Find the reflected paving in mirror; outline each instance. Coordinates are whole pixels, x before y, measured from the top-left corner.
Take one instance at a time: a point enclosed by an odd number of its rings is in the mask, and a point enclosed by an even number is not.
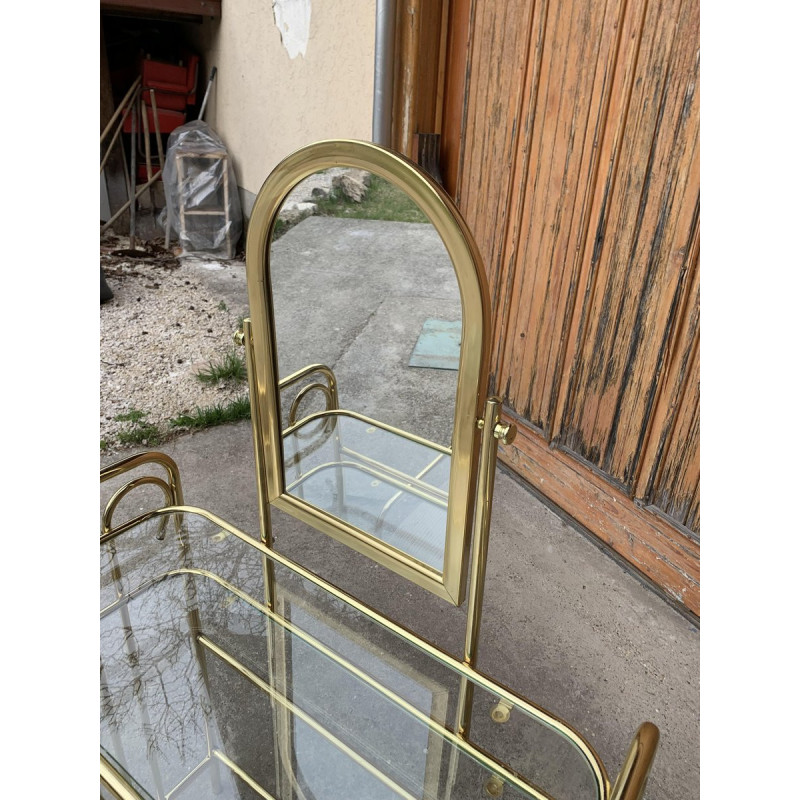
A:
[[[452,434],[457,382],[462,303],[452,262],[434,226],[403,191],[381,177],[354,169],[334,168],[310,175],[292,190],[279,213],[270,242],[270,269],[281,393],[284,464],[287,493],[341,519],[437,571],[443,572]]]

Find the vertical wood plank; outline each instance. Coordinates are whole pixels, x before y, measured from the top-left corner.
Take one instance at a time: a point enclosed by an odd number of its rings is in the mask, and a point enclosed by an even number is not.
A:
[[[395,63],[392,132],[392,148],[412,158],[414,137],[417,133],[440,133],[443,97],[444,59],[443,45],[446,40],[447,8],[448,0],[407,0],[397,5],[396,14]]]
[[[443,157],[446,184],[469,224],[485,260],[495,321],[491,356],[492,390],[501,394],[521,433],[503,457],[514,470],[688,607],[699,614],[699,544],[684,529],[699,530],[699,146],[698,76],[699,12],[697,0],[517,0],[499,5],[483,0],[452,0],[444,117]]]
[[[650,503],[690,530],[699,533],[699,501],[700,455],[699,438],[700,428],[699,399],[699,349],[693,347],[684,391],[671,426],[668,444],[659,461],[659,469],[650,492]]]
[[[581,311],[585,335],[574,361],[559,442],[601,468],[625,487],[631,488],[656,394],[668,341],[684,287],[686,253],[692,236],[699,179],[696,163],[699,123],[694,94],[698,68],[696,3],[689,0],[683,5],[653,4],[645,17],[639,67],[631,99],[631,116],[618,160],[619,174],[610,197],[608,218],[598,220],[596,239],[602,239],[594,295]],[[606,186],[602,188],[604,199],[609,196]]]
[[[455,200],[471,229],[482,254],[492,290],[493,311],[497,305],[497,277],[502,259],[504,236],[508,223],[511,181],[516,162],[521,123],[520,112],[531,38],[532,17],[535,5],[533,0],[515,0],[499,5],[483,0],[475,0],[472,25],[475,34],[471,44],[467,68],[468,94],[462,137],[463,164]]]
[[[452,198],[459,196],[459,185],[463,159],[463,143],[468,95],[467,77],[470,60],[471,38],[474,0],[450,0],[449,7],[446,56],[445,60],[441,152],[440,162],[444,186]]]
[[[674,450],[683,448],[682,435],[687,431],[679,416],[692,414],[699,410],[699,345],[700,323],[699,231],[692,242],[689,254],[689,274],[685,308],[681,312],[681,324],[676,328],[674,342],[670,343],[669,365],[663,380],[663,389],[657,402],[642,459],[642,466],[635,490],[636,496],[659,507],[667,514],[671,514],[670,508],[687,505],[690,509],[699,504],[699,444],[695,453],[687,454],[688,459],[683,466],[692,477],[687,477],[690,485],[682,490],[674,505],[666,502],[658,487],[662,485],[662,475],[666,465],[674,460]],[[696,533],[700,530],[690,521],[691,514],[676,516],[677,520]],[[653,498],[659,494],[659,501]]]
[[[519,225],[510,234],[516,246],[508,246],[509,266],[500,281],[508,287],[497,313],[508,322],[506,336],[497,343],[493,361],[503,399],[515,411],[548,434],[552,426],[552,413],[572,312],[586,230],[585,219],[597,173],[597,149],[605,128],[611,81],[620,47],[620,19],[627,4],[611,0],[604,5],[580,1],[550,5],[542,51],[539,81],[530,81],[531,93],[528,99],[529,160],[517,197]]]

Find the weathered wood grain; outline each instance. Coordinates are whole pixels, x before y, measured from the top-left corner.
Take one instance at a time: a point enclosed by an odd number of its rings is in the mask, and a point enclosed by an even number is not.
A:
[[[700,427],[699,400],[699,374],[697,350],[694,350],[690,373],[687,377],[686,388],[673,425],[672,435],[669,440],[669,447],[662,456],[659,473],[651,491],[651,503],[689,529],[699,533]]]
[[[445,63],[445,46],[447,39],[448,0],[407,0],[397,4],[395,32],[395,66],[393,85],[392,148],[412,158],[413,153],[414,135],[421,133],[432,134],[441,132]]]
[[[470,29],[474,32],[468,52],[465,81],[467,100],[460,135],[462,162],[454,198],[479,244],[491,285],[497,287],[495,277],[499,271],[503,253],[504,232],[508,224],[511,182],[518,150],[521,104],[526,77],[526,67],[532,36],[542,36],[533,17],[537,5],[530,0],[514,0],[501,4],[475,0],[471,7]],[[455,148],[451,138],[442,147]],[[493,292],[493,307],[497,307],[497,294]]]
[[[540,0],[493,4],[485,0],[451,0],[444,116],[443,159],[445,183],[472,229],[487,266],[495,321],[491,360],[491,390],[500,394],[521,430],[517,442],[502,456],[519,474],[692,611],[699,612],[699,544],[689,531],[699,531],[699,15],[698,0]]]
[[[688,538],[662,518],[630,502],[625,493],[600,479],[591,467],[547,445],[543,438],[520,423],[519,419],[508,416],[507,421],[516,421],[520,431],[512,445],[500,447],[500,460],[508,465],[546,497],[622,556],[634,567],[660,587],[673,601],[699,616],[700,611],[699,590],[699,544]]]
[[[649,5],[643,24],[642,39],[626,127],[619,151],[611,156],[620,167],[613,185],[598,186],[607,213],[597,219],[595,240],[603,242],[594,251],[593,288],[581,310],[583,338],[575,352],[558,438],[559,443],[595,464],[625,486],[631,489],[656,396],[669,340],[685,286],[686,256],[697,220],[696,207],[699,184],[697,164],[699,122],[695,94],[698,67],[696,4],[676,3]]]
[[[467,72],[471,40],[472,10],[473,0],[449,0],[447,22],[447,38],[444,75],[444,95],[442,101],[442,133],[440,161],[444,187],[453,198],[457,197],[462,161],[462,136],[466,118],[466,111],[469,97],[467,89]]]
[[[608,111],[609,89],[619,49],[619,19],[626,3],[610,0],[604,5],[589,1],[549,5],[539,63],[530,67],[539,71],[539,82],[529,81],[525,134],[529,159],[518,163],[519,178],[514,203],[517,209],[517,226],[510,230],[504,273],[497,279],[504,289],[498,313],[506,328],[498,339],[493,360],[497,386],[508,406],[548,434],[552,426],[552,407],[562,368],[564,348],[571,323],[586,227],[585,220],[597,174],[597,145],[602,140]]]
[[[692,531],[699,533],[699,415],[700,393],[699,356],[700,316],[699,230],[690,247],[688,288],[684,308],[680,311],[681,324],[676,327],[674,341],[670,343],[669,365],[662,383],[663,390],[660,395],[651,422],[651,429],[642,459],[642,466],[636,488],[636,496],[657,507]]]

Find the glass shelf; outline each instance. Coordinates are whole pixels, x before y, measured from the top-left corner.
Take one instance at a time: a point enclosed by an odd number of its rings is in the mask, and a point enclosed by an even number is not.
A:
[[[439,572],[443,571],[450,469],[450,453],[446,448],[422,441],[345,411],[319,413],[293,427],[283,438],[286,489],[288,493],[364,531]]]
[[[483,677],[455,666],[450,658],[403,635],[298,570],[276,554],[273,609],[265,606],[265,564],[272,561],[261,544],[200,511],[156,515],[101,544],[101,753],[139,797],[246,799],[261,798],[336,800],[343,798],[466,798],[501,789],[505,798],[599,798],[603,780],[581,740],[558,721]],[[468,682],[475,694],[471,735],[463,740],[455,734],[458,701]],[[506,723],[492,721],[500,700],[514,707]]]

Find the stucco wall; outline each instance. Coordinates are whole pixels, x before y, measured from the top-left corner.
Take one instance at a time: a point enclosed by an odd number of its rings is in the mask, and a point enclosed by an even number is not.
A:
[[[303,145],[325,138],[372,139],[375,16],[375,0],[277,0],[276,5],[287,28],[283,41],[276,23],[272,0],[234,0],[224,3],[221,19],[189,27],[196,48],[202,53],[206,69],[216,65],[218,72],[205,118],[224,140],[231,154],[240,187],[243,191],[246,212],[269,172],[285,156]],[[304,34],[302,19],[310,8],[307,38]],[[297,53],[305,43],[305,54]]]

